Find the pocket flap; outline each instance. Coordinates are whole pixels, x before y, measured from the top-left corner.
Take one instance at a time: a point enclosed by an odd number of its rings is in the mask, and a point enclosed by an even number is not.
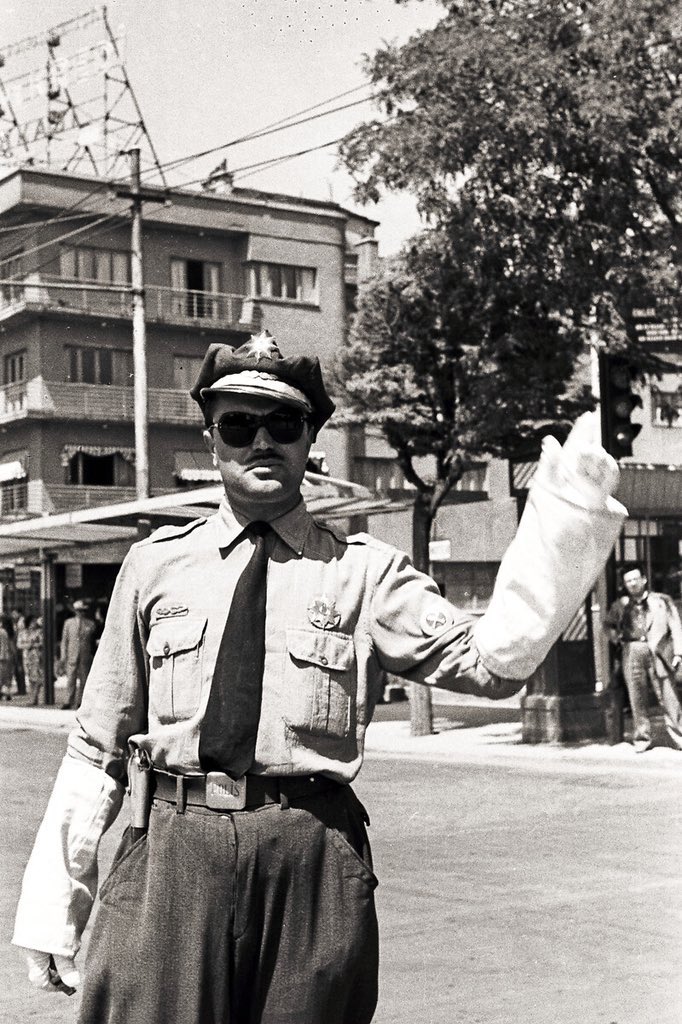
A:
[[[286,629],[287,645],[290,655],[296,659],[337,671],[344,671],[351,667],[354,657],[354,643],[352,637],[333,634],[327,632],[296,629]]]
[[[199,647],[207,622],[207,617],[193,617],[192,616],[160,621],[152,626],[146,649],[149,655],[153,657],[165,657]]]

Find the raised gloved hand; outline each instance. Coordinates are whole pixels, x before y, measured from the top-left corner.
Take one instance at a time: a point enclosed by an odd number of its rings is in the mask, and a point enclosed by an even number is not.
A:
[[[36,950],[26,949],[25,954],[29,970],[28,975],[29,981],[38,988],[53,993],[60,992],[67,995],[73,995],[80,983],[80,975],[73,958],[44,952]]]
[[[552,435],[543,438],[541,455],[533,486],[541,486],[553,491],[567,501],[572,501],[586,509],[602,510],[606,508],[621,514],[627,514],[623,507],[612,496],[619,479],[619,469],[616,460],[602,448],[599,438],[598,420],[595,413],[585,413],[576,422],[563,447]]]
[[[486,669],[503,678],[522,680],[530,676],[568,625],[593,586],[615,542],[628,511],[612,496],[620,475],[615,461],[599,444],[596,414],[588,413],[579,418],[563,447],[553,438],[544,438],[541,458],[517,532],[501,563],[489,608],[474,628],[474,638]]]

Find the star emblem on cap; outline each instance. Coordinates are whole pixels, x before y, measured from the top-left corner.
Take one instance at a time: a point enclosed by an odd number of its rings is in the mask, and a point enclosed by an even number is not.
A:
[[[283,357],[272,335],[268,331],[264,331],[256,335],[252,335],[247,343],[245,343],[240,350],[241,355],[254,357],[257,363],[264,359],[272,360]]]

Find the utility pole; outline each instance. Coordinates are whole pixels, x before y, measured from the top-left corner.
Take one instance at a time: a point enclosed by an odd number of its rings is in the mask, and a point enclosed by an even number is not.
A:
[[[56,629],[56,604],[55,557],[53,553],[41,550],[41,613],[43,625],[43,675],[45,704],[49,706],[54,705],[55,694],[54,689],[54,678],[55,656],[57,646]]]
[[[136,496],[138,500],[150,497],[148,427],[148,392],[145,303],[142,250],[142,201],[165,202],[165,197],[150,191],[143,192],[140,187],[140,148],[129,149],[131,170],[129,190],[117,190],[118,197],[131,199],[131,279],[133,346],[134,392],[134,425],[136,468]]]
[[[615,595],[615,557],[612,551],[604,568],[598,577],[590,597],[592,616],[592,637],[596,679],[598,687],[603,694],[606,741],[613,745],[623,741],[623,693],[612,677],[612,659],[610,645],[603,628],[603,619]],[[605,404],[607,397],[603,392],[603,347],[595,331],[590,342],[591,391],[598,405],[599,439],[604,448],[608,445]]]

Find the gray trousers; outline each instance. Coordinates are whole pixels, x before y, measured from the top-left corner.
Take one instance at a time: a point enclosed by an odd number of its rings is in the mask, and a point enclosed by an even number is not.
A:
[[[66,677],[67,691],[66,702],[72,709],[78,709],[82,701],[83,690],[92,664],[92,655],[89,653],[80,655],[76,662],[67,666],[66,671]]]
[[[284,809],[278,804],[232,814],[191,808],[178,815],[174,805],[154,800],[148,833],[133,842],[128,829],[100,895],[100,905],[86,962],[80,1024],[369,1024],[377,1002],[378,940],[374,898],[375,885],[362,808],[349,786],[339,786]]]
[[[682,710],[673,681],[669,675],[661,676],[657,674],[653,655],[646,642],[623,642],[623,672],[632,710],[635,741],[651,742],[651,726],[648,708],[648,682],[650,682],[659,703],[663,709],[666,728],[675,745],[682,750]]]

